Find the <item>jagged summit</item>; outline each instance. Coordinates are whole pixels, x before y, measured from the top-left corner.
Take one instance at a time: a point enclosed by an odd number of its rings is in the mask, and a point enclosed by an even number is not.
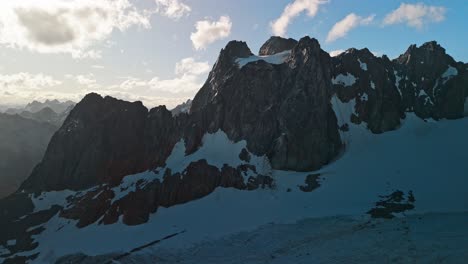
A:
[[[297,40],[290,38],[288,39],[276,36],[272,36],[271,38],[264,43],[261,47],[259,51],[259,56],[265,56],[272,55],[283,52],[284,51],[290,50],[296,46],[298,42]]]

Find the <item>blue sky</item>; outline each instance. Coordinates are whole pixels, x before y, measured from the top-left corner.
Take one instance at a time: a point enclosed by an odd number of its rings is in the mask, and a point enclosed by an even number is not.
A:
[[[391,59],[404,52],[410,44],[419,44],[436,39],[456,60],[468,62],[468,35],[466,31],[468,6],[464,0],[443,1],[439,0],[416,1],[376,0],[351,1],[347,0],[236,0],[103,0],[98,4],[90,0],[21,0],[20,4],[0,3],[0,89],[0,104],[23,104],[35,99],[40,100],[53,98],[79,100],[86,92],[94,91],[130,100],[141,100],[150,107],[160,104],[165,104],[171,107],[193,96],[206,77],[220,50],[231,39],[246,41],[254,53],[271,36],[280,32],[271,25],[281,17],[290,19],[287,27],[279,26],[282,35],[298,39],[306,35],[317,38],[325,51],[344,50],[351,47],[361,48],[367,47],[377,55],[387,54]],[[205,21],[197,35],[199,41],[193,42],[190,36],[197,32],[198,21]],[[328,36],[336,24],[346,18],[332,36]],[[289,5],[298,10],[284,16]],[[60,8],[70,11],[64,15],[57,12]],[[98,10],[95,12],[81,12],[84,10]]]

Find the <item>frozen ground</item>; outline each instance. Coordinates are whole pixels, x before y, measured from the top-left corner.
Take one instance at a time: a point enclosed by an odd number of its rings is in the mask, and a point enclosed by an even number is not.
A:
[[[223,263],[235,264],[240,263],[260,264],[267,263],[275,264],[290,263],[306,264],[315,263],[465,263],[468,256],[468,213],[451,213],[449,214],[432,214],[416,215],[388,220],[368,220],[364,218],[336,217],[303,220],[293,224],[274,224],[266,225],[251,232],[244,232],[212,241],[201,243],[187,249],[178,250],[162,249],[157,246],[114,262],[123,264],[138,263],[172,263],[191,264],[202,263],[206,264]],[[89,263],[93,263],[93,259],[89,259]]]

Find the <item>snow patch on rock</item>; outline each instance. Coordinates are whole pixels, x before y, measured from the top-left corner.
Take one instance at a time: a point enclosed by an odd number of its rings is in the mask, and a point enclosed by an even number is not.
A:
[[[400,82],[402,79],[402,78],[398,73],[397,71],[394,71],[395,79],[395,85],[401,97],[402,97],[402,92],[400,88]]]
[[[369,70],[368,69],[367,64],[362,62],[359,58],[358,60],[359,64],[360,64],[360,68],[365,71]]]
[[[287,50],[289,51],[284,51],[273,55],[265,56],[258,56],[254,55],[246,58],[240,58],[236,59],[236,62],[240,68],[241,68],[250,63],[262,60],[270,64],[281,64],[285,63],[287,59],[290,55],[291,54],[291,50]]]
[[[42,193],[38,196],[30,195],[31,200],[34,206],[34,211],[32,212],[37,212],[51,209],[53,205],[63,205],[68,197],[75,195],[76,195],[76,192],[69,190],[65,190],[63,191],[58,191],[44,192]]]
[[[450,65],[449,65],[448,69],[443,73],[441,77],[443,80],[443,82],[444,84],[454,77],[458,75],[458,70],[454,67]]]
[[[419,92],[418,97],[422,97],[425,98],[424,105],[430,104],[434,105],[433,104],[432,100],[426,92],[425,90],[421,89]]]
[[[357,79],[355,76],[349,73],[345,73],[347,74],[339,74],[339,75],[332,79],[332,83],[336,85],[342,85],[346,87],[348,87],[354,85]]]

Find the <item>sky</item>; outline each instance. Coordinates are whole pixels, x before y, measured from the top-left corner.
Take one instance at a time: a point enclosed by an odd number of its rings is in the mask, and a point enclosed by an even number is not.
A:
[[[468,10],[466,0],[429,0],[423,1],[369,0],[149,0],[19,0],[0,2],[0,105],[17,106],[36,100],[54,99],[79,101],[86,93],[95,92],[131,101],[142,101],[148,108],[163,104],[171,108],[193,97],[204,82],[221,49],[231,40],[245,40],[253,52],[257,53],[260,47],[270,36],[275,35],[298,39],[307,35],[318,39],[323,49],[335,55],[351,47],[360,48],[368,47],[377,57],[385,54],[394,59],[412,44],[420,45],[427,41],[436,40],[458,61],[468,62],[468,35],[466,30]]]

